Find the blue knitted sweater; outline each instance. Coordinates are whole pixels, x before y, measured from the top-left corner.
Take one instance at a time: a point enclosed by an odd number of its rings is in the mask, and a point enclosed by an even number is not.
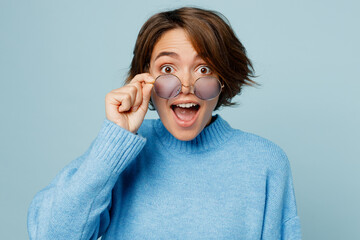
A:
[[[136,136],[107,120],[104,121],[101,131],[86,153],[66,166],[47,187],[38,193],[32,201],[28,215],[28,228],[30,239],[96,239],[101,235],[103,240],[110,239],[301,239],[299,219],[297,213],[290,167],[286,155],[277,145],[261,137],[231,128],[225,120],[218,116],[215,121],[207,127],[194,139],[186,142],[175,139],[166,129],[159,120],[145,120]]]

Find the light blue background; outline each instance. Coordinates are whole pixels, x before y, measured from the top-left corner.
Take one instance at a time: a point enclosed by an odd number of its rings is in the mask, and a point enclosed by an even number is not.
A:
[[[219,112],[233,127],[252,132],[270,139],[280,145],[288,154],[292,168],[299,213],[302,225],[304,239],[360,239],[359,144],[360,101],[359,90],[360,60],[359,1],[300,0],[248,1],[181,1],[175,4],[165,0],[139,1],[32,1],[0,0],[0,73],[1,87],[0,102],[1,106],[0,143],[0,217],[1,239],[27,239],[26,224],[27,209],[35,193],[47,185],[61,168],[84,152],[97,134],[104,118],[104,98],[106,93],[121,86],[131,60],[133,47],[138,31],[147,18],[158,11],[190,4],[220,11],[228,18],[238,36],[246,47],[259,76],[256,80],[263,85],[259,88],[247,88],[236,100],[241,104],[237,107],[224,109]],[[146,117],[153,118],[157,115],[152,112]]]

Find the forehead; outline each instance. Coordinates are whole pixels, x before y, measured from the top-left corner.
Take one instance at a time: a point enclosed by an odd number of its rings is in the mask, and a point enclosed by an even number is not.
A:
[[[179,55],[197,55],[197,53],[192,44],[187,34],[184,30],[180,28],[176,28],[168,31],[163,34],[160,38],[155,45],[153,50],[151,60],[155,60],[157,56],[163,52],[173,52]]]

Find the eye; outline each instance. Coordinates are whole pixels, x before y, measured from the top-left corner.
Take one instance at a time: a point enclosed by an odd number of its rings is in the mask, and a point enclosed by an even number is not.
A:
[[[160,70],[161,72],[166,74],[170,74],[174,72],[174,68],[173,67],[168,65],[165,65],[161,67]]]
[[[207,75],[212,73],[211,69],[207,66],[200,66],[197,71],[198,73]]]

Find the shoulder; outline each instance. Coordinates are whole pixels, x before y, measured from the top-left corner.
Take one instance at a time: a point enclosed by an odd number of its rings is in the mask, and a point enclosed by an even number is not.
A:
[[[234,129],[234,134],[231,143],[232,147],[236,147],[238,150],[244,154],[241,155],[246,156],[247,160],[255,164],[260,164],[265,167],[269,169],[283,169],[289,167],[289,161],[287,156],[283,149],[278,145],[270,140],[255,134],[236,129]]]

